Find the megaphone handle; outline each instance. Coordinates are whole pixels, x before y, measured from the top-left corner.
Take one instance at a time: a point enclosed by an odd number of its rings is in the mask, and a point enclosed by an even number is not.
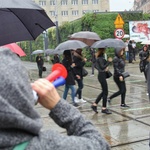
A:
[[[61,70],[54,70],[51,74],[46,77],[47,80],[51,82],[55,80],[56,79],[58,78],[56,77],[59,77],[61,72],[59,71]]]
[[[60,86],[60,85],[64,85],[65,83],[65,79],[62,77],[60,77],[52,83],[55,87],[56,88]],[[35,104],[37,103],[38,97],[37,93],[33,90],[33,93]]]

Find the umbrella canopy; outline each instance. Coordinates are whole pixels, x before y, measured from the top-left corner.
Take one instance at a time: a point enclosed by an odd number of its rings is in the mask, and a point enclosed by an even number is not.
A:
[[[40,54],[44,53],[44,50],[36,50],[32,52],[31,55],[38,54]]]
[[[50,27],[55,26],[55,25],[47,15],[43,9],[34,2],[31,0],[1,0],[0,7],[0,30],[1,36],[0,45],[8,44],[14,42],[29,40],[35,40],[39,34],[43,32],[45,30]]]
[[[49,55],[53,55],[57,53],[54,52],[54,49],[46,49],[45,52],[45,54]]]
[[[67,41],[66,41],[62,43],[61,43],[55,48],[54,53],[61,54],[66,50],[72,50],[81,49],[86,47],[89,46],[84,43],[80,41],[76,40],[69,40]]]
[[[117,39],[113,39],[109,38],[110,39],[106,39],[99,41],[96,42],[90,47],[95,48],[101,48],[114,47],[112,48],[120,47],[125,48],[126,47],[125,43],[121,40]]]
[[[146,41],[144,41],[140,44],[150,45],[150,40]]]
[[[15,43],[11,43],[11,44],[4,45],[3,47],[7,47],[8,48],[13,52],[19,55],[20,57],[25,56],[26,56],[25,52]]]
[[[85,43],[89,46],[90,46],[97,41],[101,40],[98,34],[94,32],[86,31],[80,31],[82,32],[78,32],[73,34],[69,36],[69,39],[78,40],[79,40]]]

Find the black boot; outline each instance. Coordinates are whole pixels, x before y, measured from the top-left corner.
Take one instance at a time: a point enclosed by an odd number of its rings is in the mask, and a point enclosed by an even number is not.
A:
[[[97,106],[92,105],[91,107],[94,112],[97,113],[98,113],[97,108]]]

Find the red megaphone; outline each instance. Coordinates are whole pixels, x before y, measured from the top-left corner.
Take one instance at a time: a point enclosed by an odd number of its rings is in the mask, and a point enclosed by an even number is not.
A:
[[[53,65],[52,68],[52,73],[46,77],[47,80],[51,82],[52,82],[58,78],[58,77],[62,76],[64,78],[68,77],[67,76],[67,72],[66,68],[61,64],[57,63]]]
[[[53,83],[54,86],[57,87],[61,85],[65,84],[65,79],[67,76],[67,71],[65,67],[61,64],[57,63],[58,64],[54,64],[52,67],[52,73],[46,77],[47,80]],[[33,90],[33,92],[35,104],[37,103],[38,97],[37,93]]]

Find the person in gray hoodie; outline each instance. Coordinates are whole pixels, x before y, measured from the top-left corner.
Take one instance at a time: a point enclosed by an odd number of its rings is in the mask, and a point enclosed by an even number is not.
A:
[[[100,134],[95,128],[91,122],[85,120],[81,114],[75,107],[71,105],[61,98],[52,83],[45,79],[40,79],[31,84],[29,79],[28,74],[26,69],[19,58],[9,50],[5,48],[0,48],[0,65],[1,63],[0,72],[0,110],[0,150],[11,150],[19,144],[26,142],[28,142],[25,148],[27,150],[91,150],[109,150],[110,148],[107,142],[103,138]],[[67,135],[63,135],[57,132],[52,129],[47,131],[41,131],[42,125],[42,119],[36,111],[34,107],[34,101],[33,90],[37,92],[38,96],[38,101],[41,105],[50,110],[49,116],[61,127],[67,129]]]

